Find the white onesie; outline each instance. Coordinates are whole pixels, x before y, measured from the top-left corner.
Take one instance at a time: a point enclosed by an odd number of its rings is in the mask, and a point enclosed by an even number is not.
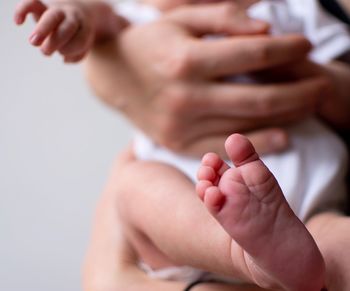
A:
[[[347,151],[341,140],[328,128],[314,117],[287,128],[291,143],[290,148],[282,153],[262,156],[262,160],[276,177],[290,206],[299,218],[304,221],[314,213],[324,210],[338,210],[342,208],[346,195],[345,176],[347,165]],[[316,0],[263,0],[250,7],[248,12],[251,17],[267,21],[271,26],[271,34],[277,34],[298,33],[306,36],[312,43],[314,48],[310,55],[311,60],[320,63],[326,63],[350,49],[350,39],[346,27],[322,9]],[[144,160],[161,161],[177,168],[195,182],[195,176],[200,164],[199,160],[181,156],[155,143],[139,131],[135,138],[135,153],[138,158]],[[119,4],[117,8],[119,13],[135,24],[140,24],[154,20],[160,16],[160,12],[152,7],[130,1]],[[171,279],[188,280],[189,270],[188,266],[186,269],[170,268],[160,272],[147,270],[154,277],[160,277],[164,279]],[[196,279],[204,274],[193,270],[190,279]]]

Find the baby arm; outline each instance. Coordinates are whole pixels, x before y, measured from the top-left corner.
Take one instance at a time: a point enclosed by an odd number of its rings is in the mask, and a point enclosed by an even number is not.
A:
[[[16,24],[20,25],[24,23],[28,15],[32,14],[37,23],[32,33],[29,38],[30,43],[35,46],[38,46],[45,55],[51,55],[57,50],[63,57],[65,62],[77,62],[83,59],[86,54],[96,42],[114,38],[121,29],[126,25],[126,21],[114,13],[113,9],[107,4],[101,1],[78,1],[80,0],[68,1],[58,0],[46,4],[39,0],[23,0],[17,5],[14,17]]]

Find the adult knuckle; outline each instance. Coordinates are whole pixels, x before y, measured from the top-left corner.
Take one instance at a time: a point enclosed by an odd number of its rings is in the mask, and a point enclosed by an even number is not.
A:
[[[174,138],[171,143],[168,144],[168,149],[169,149],[174,152],[180,152],[184,149],[184,145],[181,139],[177,138]]]
[[[155,117],[155,122],[153,128],[154,137],[157,142],[163,146],[171,150],[175,151],[179,151],[183,147],[183,143],[185,124],[182,119],[177,116],[163,111],[163,112]]]
[[[176,120],[171,116],[163,116],[159,118],[158,119],[157,125],[158,137],[158,142],[164,146],[171,149],[174,143],[174,139],[173,136],[175,135],[176,129]]]
[[[183,144],[182,138],[177,135],[173,133],[171,134],[166,135],[168,136],[163,136],[162,142],[161,144],[168,149],[174,152],[178,152],[182,151],[184,143]]]
[[[238,8],[237,4],[230,2],[225,2],[220,5],[221,16],[224,18],[230,19],[231,20],[233,16],[237,13],[238,9]]]
[[[315,96],[312,100],[314,104],[318,103],[318,101],[329,97],[335,94],[336,89],[331,79],[326,77],[320,77],[316,86],[315,87],[316,93],[315,91]]]
[[[263,116],[267,116],[273,113],[275,106],[274,98],[275,92],[271,89],[266,89],[260,91],[255,100],[256,104],[256,109],[258,113],[258,115]]]
[[[166,58],[163,63],[163,69],[164,67],[163,73],[170,79],[181,79],[187,77],[191,71],[192,66],[193,62],[193,56],[192,51],[189,45],[182,44],[182,45],[177,47],[173,50],[171,55]]]
[[[265,64],[269,63],[273,56],[272,55],[272,51],[271,47],[268,43],[268,42],[263,40],[258,44],[252,47],[251,49],[253,50],[252,55],[255,56],[257,62],[262,63],[260,64]]]
[[[165,111],[172,115],[176,116],[182,113],[187,109],[188,109],[190,96],[190,91],[188,87],[182,84],[176,84],[174,85],[170,85],[164,90],[162,96],[163,104],[162,104]]]

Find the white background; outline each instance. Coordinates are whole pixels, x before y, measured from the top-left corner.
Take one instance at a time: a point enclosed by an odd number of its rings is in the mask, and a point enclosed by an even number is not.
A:
[[[106,108],[91,94],[84,80],[81,66],[63,65],[59,57],[47,58],[41,55],[39,51],[29,45],[27,39],[34,26],[31,20],[23,27],[16,27],[12,20],[15,1],[1,0],[0,5],[0,248],[0,291],[75,291],[80,290],[81,265],[88,240],[94,207],[107,175],[112,159],[130,139],[130,130],[127,124],[120,116]]]

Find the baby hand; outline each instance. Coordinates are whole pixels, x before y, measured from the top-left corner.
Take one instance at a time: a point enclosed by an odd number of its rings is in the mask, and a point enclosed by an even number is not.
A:
[[[16,24],[20,25],[24,23],[27,15],[32,14],[37,23],[34,30],[29,38],[30,43],[35,46],[40,46],[41,51],[46,55],[50,56],[57,50],[63,57],[65,62],[78,62],[85,56],[93,44],[95,36],[95,21],[87,5],[79,1],[61,1],[53,2],[47,5],[39,0],[23,0],[17,5],[14,17]]]

